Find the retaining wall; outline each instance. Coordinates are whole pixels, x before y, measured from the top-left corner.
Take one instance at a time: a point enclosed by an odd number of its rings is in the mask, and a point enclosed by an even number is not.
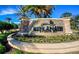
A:
[[[10,45],[14,48],[28,52],[41,53],[66,53],[70,52],[79,51],[79,41],[70,42],[66,43],[52,43],[54,44],[46,43],[42,44],[44,43],[30,43],[18,41],[13,38],[11,38],[11,36],[12,34],[7,37],[7,38],[9,45]]]

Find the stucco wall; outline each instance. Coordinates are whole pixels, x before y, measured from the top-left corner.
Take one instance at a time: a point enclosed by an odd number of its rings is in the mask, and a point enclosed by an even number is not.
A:
[[[70,27],[70,19],[68,18],[37,18],[37,20],[34,20],[37,22],[33,22],[35,23],[31,25],[38,27],[36,26],[40,26],[44,23],[49,23],[50,21],[50,20],[54,22],[55,26],[62,26],[64,30],[63,29],[63,33],[70,34],[68,33],[72,33],[72,31]],[[24,30],[23,27],[23,26],[27,26],[23,24],[27,24],[24,22],[26,20],[22,21],[21,25],[21,29]],[[29,23],[30,25],[28,26],[31,26],[30,21]],[[31,23],[33,23],[32,21]],[[29,18],[29,20],[30,20],[30,19]],[[28,29],[27,28],[27,30],[28,30]]]

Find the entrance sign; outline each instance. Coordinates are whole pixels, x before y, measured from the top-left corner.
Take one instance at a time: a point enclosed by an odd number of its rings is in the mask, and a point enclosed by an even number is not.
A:
[[[49,33],[56,32],[62,32],[67,34],[72,33],[72,31],[70,25],[70,19],[68,18],[36,18],[31,21],[30,19],[26,20],[22,20],[21,23],[21,25],[20,30],[24,32],[30,31],[33,32],[51,32]],[[35,19],[36,19],[36,20],[35,21]],[[28,25],[27,26],[27,24],[28,24]]]

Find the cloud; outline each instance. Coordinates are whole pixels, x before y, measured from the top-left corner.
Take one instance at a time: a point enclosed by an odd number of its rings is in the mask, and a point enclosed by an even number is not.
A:
[[[5,9],[7,10],[2,10],[0,11],[0,15],[2,15],[13,14],[17,13],[17,11],[13,9]]]

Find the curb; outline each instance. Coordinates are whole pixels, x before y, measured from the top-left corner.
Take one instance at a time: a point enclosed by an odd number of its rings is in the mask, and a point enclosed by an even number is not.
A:
[[[23,42],[16,40],[15,39],[11,37],[14,33],[12,34],[10,34],[7,38],[9,45],[13,47],[14,48],[24,51],[28,52],[41,53],[66,53],[70,52],[79,51],[79,41],[70,42],[64,43],[52,43],[54,44],[46,43],[48,44],[44,43],[46,44],[40,43],[42,44],[38,43],[31,43]]]

